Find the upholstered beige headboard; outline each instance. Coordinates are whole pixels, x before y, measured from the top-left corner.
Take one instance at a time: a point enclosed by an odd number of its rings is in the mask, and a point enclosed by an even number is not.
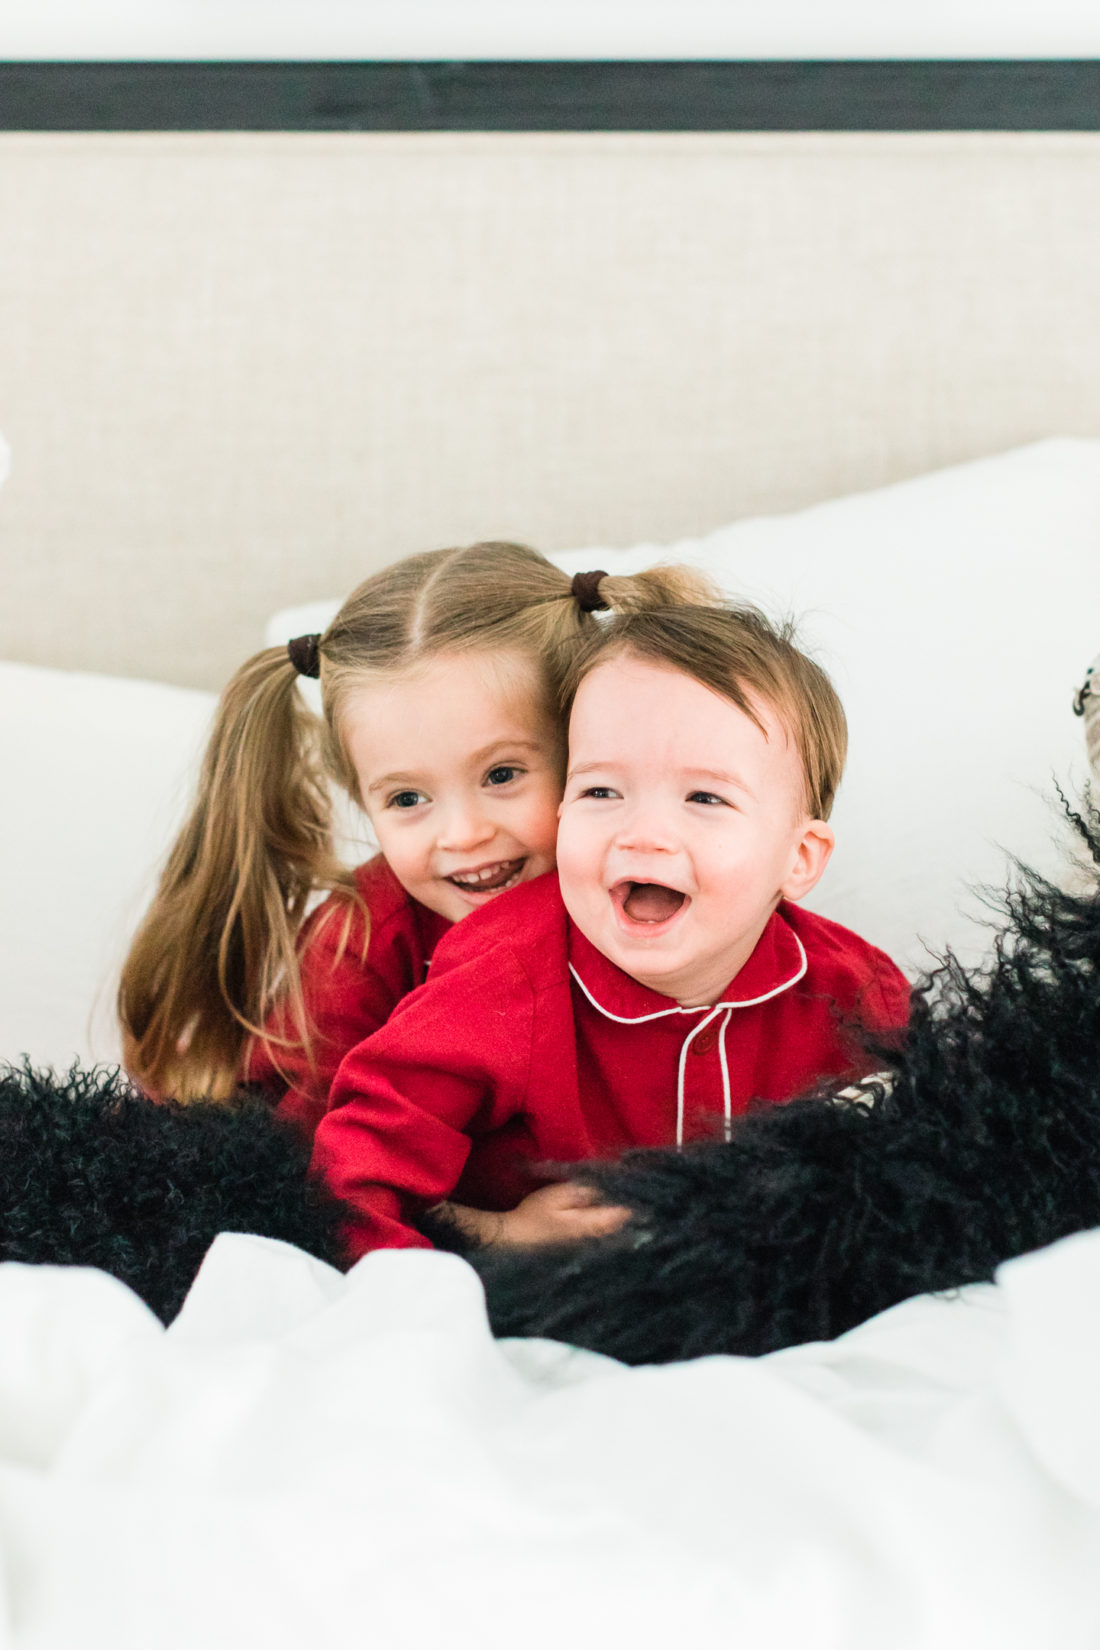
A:
[[[517,536],[547,549],[680,536],[752,513],[779,510],[1055,433],[1100,435],[1100,223],[1096,211],[1100,134],[439,135],[146,134],[0,135],[0,423],[13,449],[12,477],[0,501],[0,657],[214,686],[261,640],[264,616],[289,602],[345,591],[372,568],[407,551],[484,536]]]

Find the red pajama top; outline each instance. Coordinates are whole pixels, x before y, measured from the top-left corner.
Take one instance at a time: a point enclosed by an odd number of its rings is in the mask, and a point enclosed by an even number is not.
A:
[[[556,1173],[538,1166],[615,1154],[625,1147],[663,1145],[713,1134],[723,1116],[744,1112],[752,1100],[786,1101],[824,1077],[849,1079],[868,1070],[844,1017],[883,1031],[905,1024],[910,987],[889,957],[839,925],[784,901],[772,916],[749,959],[716,1005],[688,1009],[634,981],[593,947],[568,917],[553,873],[509,891],[455,926],[434,954],[429,981],[402,1001],[380,1032],[348,1053],[335,1078],[328,1113],[316,1132],[313,1167],[356,1211],[345,1232],[353,1257],[375,1247],[427,1245],[409,1223],[417,1211],[447,1197],[481,1209],[506,1210]]]
[[[424,980],[435,946],[452,925],[409,895],[380,855],[358,868],[354,879],[369,916],[369,940],[363,956],[363,913],[354,908],[346,925],[347,905],[342,896],[332,896],[316,909],[303,928],[299,949],[302,989],[307,1012],[314,1031],[312,1063],[303,1046],[268,1045],[254,1038],[247,1047],[240,1077],[282,1096],[276,1110],[310,1136],[324,1114],[332,1081],[344,1055],[386,1022],[398,1002]],[[298,1036],[287,1006],[282,1004],[265,1022],[273,1035]]]

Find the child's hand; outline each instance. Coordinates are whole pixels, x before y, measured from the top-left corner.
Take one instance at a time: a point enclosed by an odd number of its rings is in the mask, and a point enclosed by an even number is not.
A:
[[[549,1184],[527,1195],[515,1209],[503,1212],[487,1211],[449,1201],[438,1206],[438,1211],[466,1237],[478,1246],[501,1244],[527,1245],[567,1241],[613,1233],[629,1218],[630,1210],[624,1207],[600,1204],[593,1189],[571,1182]]]
[[[569,1241],[587,1237],[608,1235],[618,1230],[630,1216],[630,1209],[599,1203],[594,1189],[571,1182],[549,1184],[527,1195],[516,1208],[496,1217],[500,1224],[495,1234],[485,1240],[494,1243],[525,1245]]]

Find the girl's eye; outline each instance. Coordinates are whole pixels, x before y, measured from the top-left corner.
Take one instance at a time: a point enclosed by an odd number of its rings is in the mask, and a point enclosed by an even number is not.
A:
[[[394,794],[387,803],[387,807],[408,810],[427,800],[426,796],[422,793],[414,790],[405,790]]]
[[[689,794],[687,801],[709,805],[725,806],[724,799],[713,793],[702,791],[696,791]]]
[[[510,783],[524,771],[518,766],[501,764],[490,769],[485,778],[485,784],[492,786],[500,786]]]

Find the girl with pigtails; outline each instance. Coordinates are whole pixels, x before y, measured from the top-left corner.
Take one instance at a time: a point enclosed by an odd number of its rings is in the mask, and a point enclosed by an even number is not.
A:
[[[230,1099],[243,1084],[270,1090],[282,1115],[310,1134],[325,1111],[331,1080],[345,1052],[383,1025],[400,999],[422,983],[437,942],[452,925],[513,887],[552,869],[565,754],[559,706],[562,678],[576,646],[593,625],[591,580],[569,578],[531,548],[493,542],[414,555],[366,580],[352,593],[325,632],[263,651],[246,662],[224,690],[202,768],[196,804],[175,845],[124,966],[119,995],[126,1065],[133,1080],[155,1097]],[[343,786],[369,817],[382,853],[353,872],[337,863],[332,838],[330,781]],[[319,677],[324,717],[320,725],[297,690],[299,675]]]

